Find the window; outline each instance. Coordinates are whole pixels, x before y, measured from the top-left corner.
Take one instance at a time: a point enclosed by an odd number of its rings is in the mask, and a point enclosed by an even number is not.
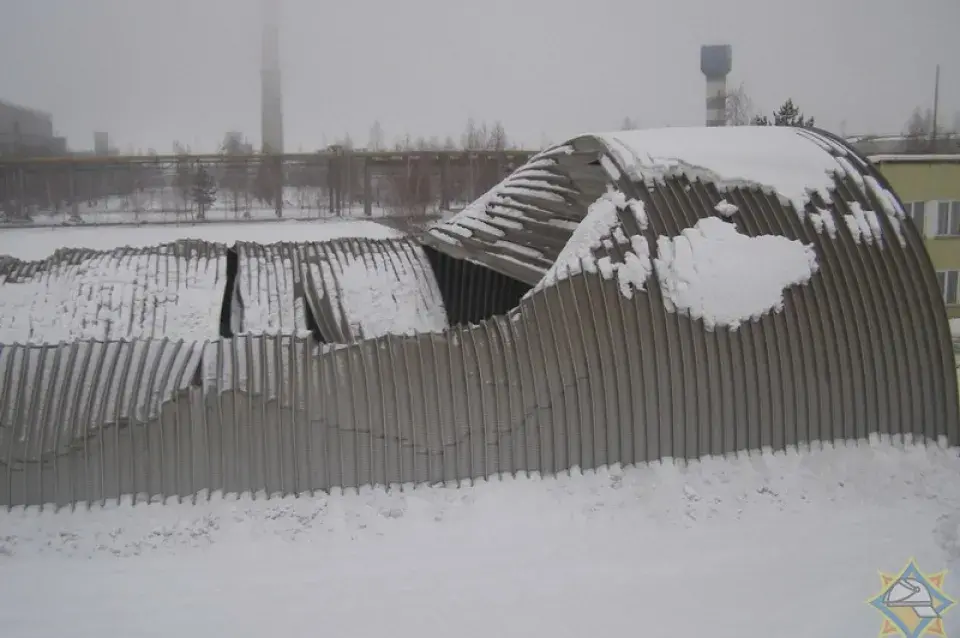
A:
[[[936,273],[938,284],[941,290],[944,300],[947,305],[953,305],[957,304],[958,298],[958,279],[960,279],[960,271],[952,270],[950,271],[939,271]]]
[[[925,202],[908,202],[903,205],[908,217],[913,220],[915,226],[921,235],[924,233],[925,215]]]
[[[960,236],[960,201],[940,201],[937,206],[937,236]]]

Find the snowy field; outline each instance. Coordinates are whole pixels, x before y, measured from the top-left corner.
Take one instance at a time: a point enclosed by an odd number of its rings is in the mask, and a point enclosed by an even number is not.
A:
[[[82,224],[121,225],[192,223],[197,215],[193,202],[185,202],[179,194],[172,189],[148,189],[128,196],[110,196],[97,200],[78,202],[77,211]],[[285,187],[283,195],[283,219],[328,220],[339,218],[367,218],[363,203],[345,204],[339,213],[332,212],[327,189]],[[205,213],[205,222],[256,221],[277,220],[274,206],[254,200],[248,201],[242,197],[235,202],[230,194],[219,193],[218,198]],[[31,226],[57,226],[78,224],[69,206],[64,206],[58,211],[34,207],[29,210]],[[377,198],[372,203],[369,217],[376,218],[390,217],[398,214],[397,207]],[[438,201],[428,207],[427,214],[440,213]],[[463,208],[466,203],[453,201],[449,203],[454,210]]]
[[[149,246],[184,239],[196,239],[231,244],[237,241],[268,243],[287,241],[322,241],[345,237],[368,237],[374,239],[397,237],[401,233],[391,228],[369,220],[317,221],[290,221],[284,222],[164,225],[131,227],[51,228],[0,228],[0,253],[26,260],[43,260],[59,248],[83,248],[106,250],[126,246]]]
[[[381,636],[598,636],[876,636],[884,618],[865,602],[882,590],[878,571],[897,574],[912,557],[926,573],[948,570],[942,590],[960,596],[960,462],[957,451],[875,443],[807,453],[706,461],[683,467],[668,463],[553,478],[506,478],[462,488],[428,487],[396,492],[370,491],[280,500],[216,499],[195,504],[109,507],[90,510],[0,513],[0,636],[102,638],[106,636],[142,637]],[[960,612],[949,610],[943,618],[947,636],[960,629]]]

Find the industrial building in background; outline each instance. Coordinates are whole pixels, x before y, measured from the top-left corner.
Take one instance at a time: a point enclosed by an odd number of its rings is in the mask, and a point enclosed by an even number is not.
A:
[[[94,154],[97,156],[107,156],[110,154],[109,143],[109,137],[107,132],[94,132]]]
[[[283,135],[281,78],[279,48],[279,0],[262,0],[262,55],[261,84],[262,148],[264,153],[280,154],[284,153]]]
[[[960,319],[960,153],[926,154],[901,153],[871,156],[870,160],[888,180],[903,202],[907,213],[913,221],[922,237],[934,268],[948,314],[951,319]]]
[[[49,113],[0,101],[0,156],[41,156],[62,155],[66,153],[66,142],[65,138],[54,135],[52,117]]]
[[[732,67],[732,45],[703,45],[701,49],[701,70],[706,79],[706,126],[724,126],[726,122],[726,115],[727,77]]]

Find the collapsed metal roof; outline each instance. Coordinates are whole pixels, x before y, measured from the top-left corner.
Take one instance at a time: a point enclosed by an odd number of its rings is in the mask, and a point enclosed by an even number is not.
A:
[[[921,238],[881,175],[842,141],[816,130],[743,127],[736,129],[677,129],[582,136],[540,154],[463,212],[425,232],[422,243],[351,240],[318,244],[240,247],[238,289],[251,314],[239,315],[241,333],[262,316],[280,317],[267,327],[278,334],[241,334],[196,348],[163,341],[164,363],[127,356],[150,374],[125,374],[106,353],[158,341],[0,348],[0,379],[5,389],[0,416],[0,503],[73,502],[135,493],[184,495],[203,489],[297,493],[304,489],[454,480],[517,471],[540,472],[808,445],[828,441],[907,435],[955,444],[960,440],[955,372],[944,305]],[[347,309],[343,284],[348,278],[387,293],[383,305],[359,294],[352,307],[390,309],[407,293],[414,307],[435,307],[439,297],[460,296],[456,325],[399,337]],[[696,278],[730,273],[719,297],[749,293],[785,263],[803,272],[777,284],[761,305],[710,314],[717,292],[698,288]],[[312,318],[319,328],[351,343],[324,347],[308,332]],[[698,263],[695,253],[709,239],[723,250]],[[112,413],[136,415],[126,445],[127,423],[100,417]],[[71,353],[90,352],[91,364],[63,364]],[[511,290],[484,307],[472,297],[494,298],[494,286]],[[84,406],[54,418],[48,405]],[[492,317],[476,321],[475,307],[500,308]],[[747,246],[762,246],[751,262],[736,251]],[[91,388],[113,388],[99,404]],[[51,439],[73,443],[66,448],[44,446]],[[502,311],[512,295],[523,296],[514,308]],[[257,315],[255,306],[283,308]]]

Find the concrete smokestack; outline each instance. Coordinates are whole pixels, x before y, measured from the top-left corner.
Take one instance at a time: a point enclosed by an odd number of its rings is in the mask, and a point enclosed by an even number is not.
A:
[[[283,136],[282,96],[279,45],[279,0],[261,0],[262,18],[262,55],[261,84],[262,102],[261,107],[263,152],[282,154],[284,149]]]
[[[706,45],[701,47],[701,70],[706,78],[706,126],[724,126],[726,122],[727,77],[732,67],[732,47],[728,45]]]

